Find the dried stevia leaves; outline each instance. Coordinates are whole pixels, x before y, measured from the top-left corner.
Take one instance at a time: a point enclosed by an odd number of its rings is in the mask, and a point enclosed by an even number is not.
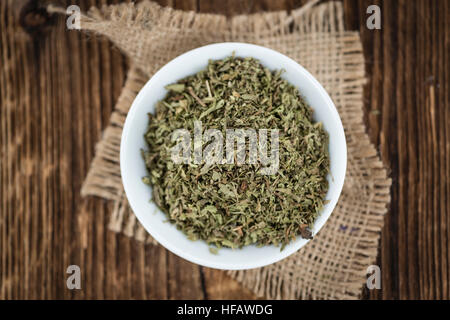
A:
[[[149,174],[143,181],[153,186],[153,200],[174,224],[192,240],[203,239],[209,244],[235,248],[253,244],[261,246],[271,244],[284,246],[297,236],[312,237],[310,228],[321,210],[328,187],[327,176],[329,169],[328,136],[321,123],[315,123],[312,118],[313,111],[305,102],[297,89],[282,78],[280,71],[272,72],[252,58],[229,57],[218,61],[210,61],[206,69],[167,87],[167,96],[157,104],[155,115],[149,114],[149,126],[145,136],[149,148],[143,154]],[[176,143],[171,140],[172,132],[181,128],[194,132],[194,121],[202,120],[203,129],[219,129],[225,137],[225,129],[231,128],[279,129],[279,167],[277,173],[272,175],[259,174],[260,164],[216,164],[210,167],[200,164],[175,164],[171,159],[171,148]]]

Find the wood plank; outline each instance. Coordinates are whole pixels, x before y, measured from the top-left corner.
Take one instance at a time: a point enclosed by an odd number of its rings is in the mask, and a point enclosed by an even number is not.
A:
[[[175,256],[161,247],[147,246],[107,230],[107,217],[112,205],[100,199],[81,199],[79,191],[95,151],[95,145],[105,127],[123,84],[128,66],[122,54],[103,38],[66,30],[63,17],[48,17],[39,6],[40,1],[0,0],[0,197],[0,298],[132,299],[254,299],[254,295],[220,271],[198,267]],[[444,0],[430,1],[425,0],[388,2],[380,0],[344,0],[346,27],[360,31],[365,54],[368,82],[365,88],[365,120],[371,140],[377,145],[383,160],[390,168],[393,181],[391,206],[382,233],[378,262],[382,271],[382,290],[365,291],[365,297],[375,299],[450,299],[450,253],[449,249],[450,203],[450,110],[449,101],[450,3]],[[256,0],[243,2],[236,0],[160,0],[161,4],[185,10],[222,13],[229,16],[267,10],[291,10],[303,4],[305,0]],[[82,270],[82,290],[68,290],[65,283],[66,269],[69,264],[78,264]],[[366,29],[366,7],[376,3],[382,8],[382,30]],[[119,2],[102,0],[63,1],[63,5],[78,4],[84,10],[94,5]]]

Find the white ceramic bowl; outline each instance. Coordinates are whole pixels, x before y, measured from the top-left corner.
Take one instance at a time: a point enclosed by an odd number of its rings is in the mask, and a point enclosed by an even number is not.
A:
[[[264,47],[249,44],[229,42],[209,45],[189,51],[172,60],[163,67],[149,80],[136,97],[127,116],[122,135],[120,157],[121,173],[125,190],[130,206],[143,226],[160,244],[177,255],[196,264],[219,269],[248,269],[264,266],[279,261],[294,253],[309,241],[300,237],[288,245],[281,252],[279,247],[271,246],[260,247],[250,246],[239,249],[222,248],[217,255],[210,253],[207,244],[203,241],[191,241],[172,224],[164,222],[167,217],[150,201],[151,195],[151,188],[140,181],[147,174],[140,150],[146,148],[144,136],[148,123],[147,113],[152,112],[157,101],[163,99],[166,93],[165,86],[185,77],[196,73],[206,67],[209,59],[221,59],[234,53],[239,57],[254,57],[271,70],[285,69],[284,78],[297,87],[314,110],[315,121],[322,121],[329,135],[329,146],[331,173],[328,178],[329,188],[326,198],[329,202],[318,217],[312,230],[314,235],[320,230],[330,216],[337,202],[343,186],[346,169],[347,155],[346,142],[342,124],[334,104],[325,90],[314,77],[295,61],[280,53]]]

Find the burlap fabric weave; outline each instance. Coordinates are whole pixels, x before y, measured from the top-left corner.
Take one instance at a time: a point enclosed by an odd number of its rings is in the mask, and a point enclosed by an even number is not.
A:
[[[155,3],[144,1],[137,5],[129,4],[107,6],[100,9],[93,8],[81,19],[81,28],[107,37],[129,57],[132,66],[110,122],[96,148],[96,154],[82,189],[83,196],[94,195],[116,202],[110,218],[110,230],[121,232],[140,241],[155,243],[138,222],[128,206],[122,187],[119,166],[119,151],[122,126],[131,103],[142,86],[159,68],[175,57],[191,49],[211,43],[229,41],[247,42],[269,47],[287,55],[306,67],[324,86],[337,106],[344,126],[348,145],[348,167],[344,188],[337,206],[326,225],[312,241],[298,252],[278,263],[254,270],[227,272],[259,296],[274,299],[353,299],[358,298],[366,281],[366,269],[376,260],[380,231],[390,198],[389,190],[391,182],[374,146],[370,142],[363,123],[363,108],[364,62],[361,42],[357,32],[345,31],[343,23],[343,11],[341,2],[330,2],[319,4],[313,1],[289,14],[285,11],[237,16],[230,18],[220,15],[185,12],[161,7]]]

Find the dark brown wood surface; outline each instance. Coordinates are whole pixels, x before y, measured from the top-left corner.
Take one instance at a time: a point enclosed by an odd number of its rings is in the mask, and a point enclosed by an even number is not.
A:
[[[122,86],[128,66],[125,57],[106,40],[66,29],[64,17],[48,16],[43,8],[46,1],[0,0],[0,299],[134,298],[139,299],[253,299],[254,295],[222,272],[196,266],[177,257],[160,247],[146,246],[107,230],[107,213],[111,205],[100,199],[81,200],[79,191],[94,154],[95,143],[99,140]],[[450,0],[406,0],[400,1],[344,0],[346,26],[350,29],[360,31],[363,42],[368,80],[365,90],[365,119],[370,136],[390,170],[393,181],[392,202],[382,233],[378,262],[382,275],[382,290],[364,290],[363,297],[393,299],[450,299],[450,105],[449,101],[450,61]],[[306,1],[293,0],[256,0],[250,1],[228,0],[177,0],[158,2],[180,9],[219,13],[230,15],[268,10],[294,9]],[[366,29],[366,7],[376,3],[382,8],[382,30]],[[66,267],[73,264],[80,265],[82,272],[82,290],[66,289]],[[62,5],[77,4],[84,10],[91,6],[113,2],[97,0],[53,1]]]

